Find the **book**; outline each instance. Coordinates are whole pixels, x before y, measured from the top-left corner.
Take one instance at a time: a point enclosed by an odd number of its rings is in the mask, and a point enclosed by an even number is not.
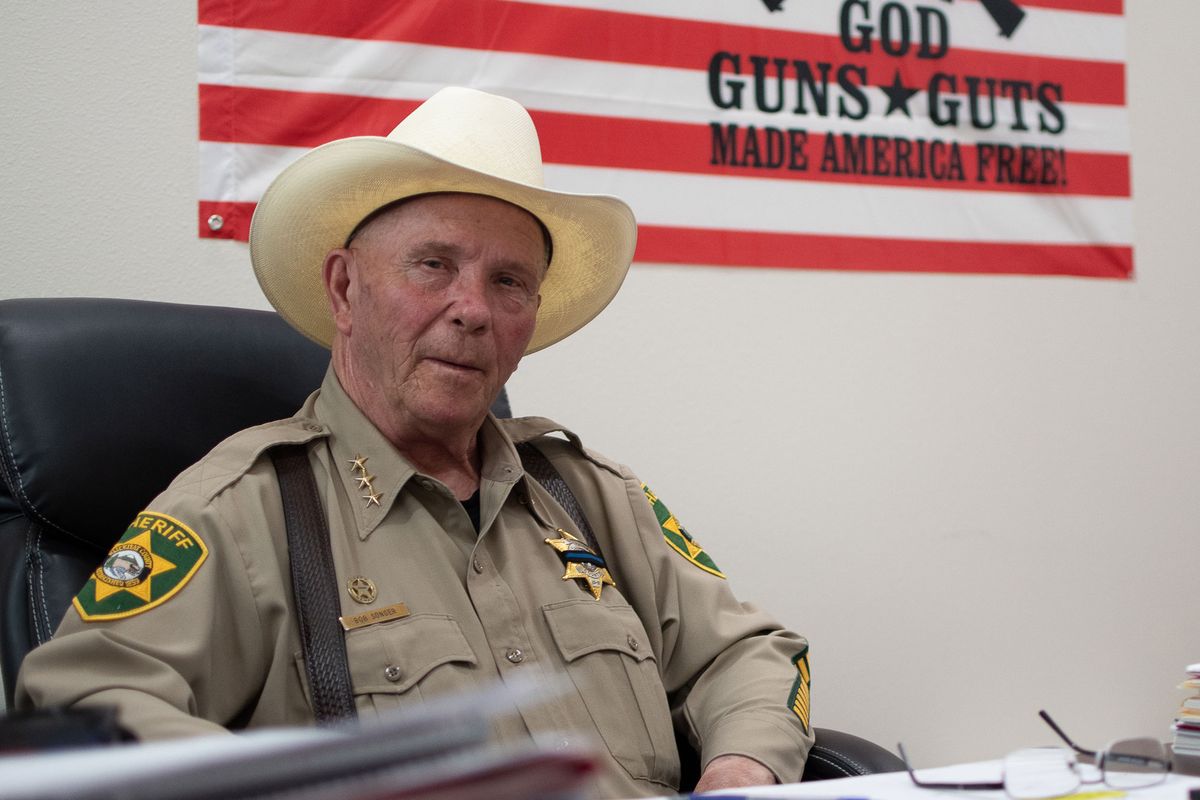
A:
[[[1179,685],[1178,688],[1191,691],[1192,695],[1184,699],[1176,713],[1172,727],[1173,733],[1172,750],[1178,756],[1200,756],[1200,663],[1190,665],[1185,669],[1189,677]]]

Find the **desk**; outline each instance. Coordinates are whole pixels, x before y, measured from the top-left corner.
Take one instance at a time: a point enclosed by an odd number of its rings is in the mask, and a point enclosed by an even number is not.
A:
[[[1008,800],[1004,792],[934,790],[922,789],[914,785],[905,771],[815,782],[714,792],[714,796],[757,798],[793,798],[800,800],[948,800],[977,798],[981,800]],[[1001,761],[989,761],[930,769],[921,769],[917,774],[923,779],[949,781],[979,782],[1000,780]],[[1188,800],[1189,790],[1200,788],[1200,777],[1171,774],[1163,784],[1124,793],[1126,800]],[[1086,785],[1080,792],[1098,792],[1109,788],[1102,785]]]

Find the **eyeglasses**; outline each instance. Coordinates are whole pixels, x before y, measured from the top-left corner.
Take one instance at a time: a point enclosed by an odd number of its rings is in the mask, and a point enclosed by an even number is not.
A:
[[[1040,800],[1072,794],[1084,784],[1102,782],[1111,788],[1124,790],[1148,787],[1164,781],[1171,767],[1165,745],[1152,738],[1118,739],[1099,752],[1085,749],[1075,744],[1043,709],[1038,714],[1070,748],[1054,747],[1030,748],[1011,753],[1003,761],[1001,782],[924,782],[915,775],[902,746],[898,745],[899,753],[914,784],[922,788],[970,790],[1004,790],[1013,800]],[[1086,776],[1076,755],[1083,757],[1083,764],[1093,766]]]

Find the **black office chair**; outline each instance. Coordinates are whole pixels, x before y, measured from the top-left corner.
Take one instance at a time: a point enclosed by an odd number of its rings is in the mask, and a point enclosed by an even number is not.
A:
[[[0,579],[0,664],[6,701],[11,706],[19,663],[31,648],[49,639],[71,600],[136,513],[184,469],[228,435],[249,426],[291,415],[321,382],[330,354],[291,329],[276,314],[260,311],[111,299],[25,299],[0,301]],[[904,765],[889,751],[853,735],[820,728],[804,777],[808,780],[900,770]],[[500,416],[510,415],[504,395],[492,409]]]

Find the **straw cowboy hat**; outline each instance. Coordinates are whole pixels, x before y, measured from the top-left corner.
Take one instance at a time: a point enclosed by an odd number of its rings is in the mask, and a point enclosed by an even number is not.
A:
[[[335,140],[312,150],[283,170],[263,195],[254,214],[249,237],[252,265],[267,299],[294,328],[328,348],[335,331],[322,277],[322,264],[329,250],[343,246],[358,223],[377,209],[398,199],[434,192],[465,192],[501,198],[530,212],[542,222],[551,236],[552,260],[541,289],[542,300],[528,353],[541,349],[582,328],[608,304],[621,285],[633,258],[637,226],[630,208],[618,198],[553,191],[544,188],[541,154],[536,130],[526,110],[513,100],[470,89],[452,87],[440,90],[406,117],[387,137],[365,136]]]

